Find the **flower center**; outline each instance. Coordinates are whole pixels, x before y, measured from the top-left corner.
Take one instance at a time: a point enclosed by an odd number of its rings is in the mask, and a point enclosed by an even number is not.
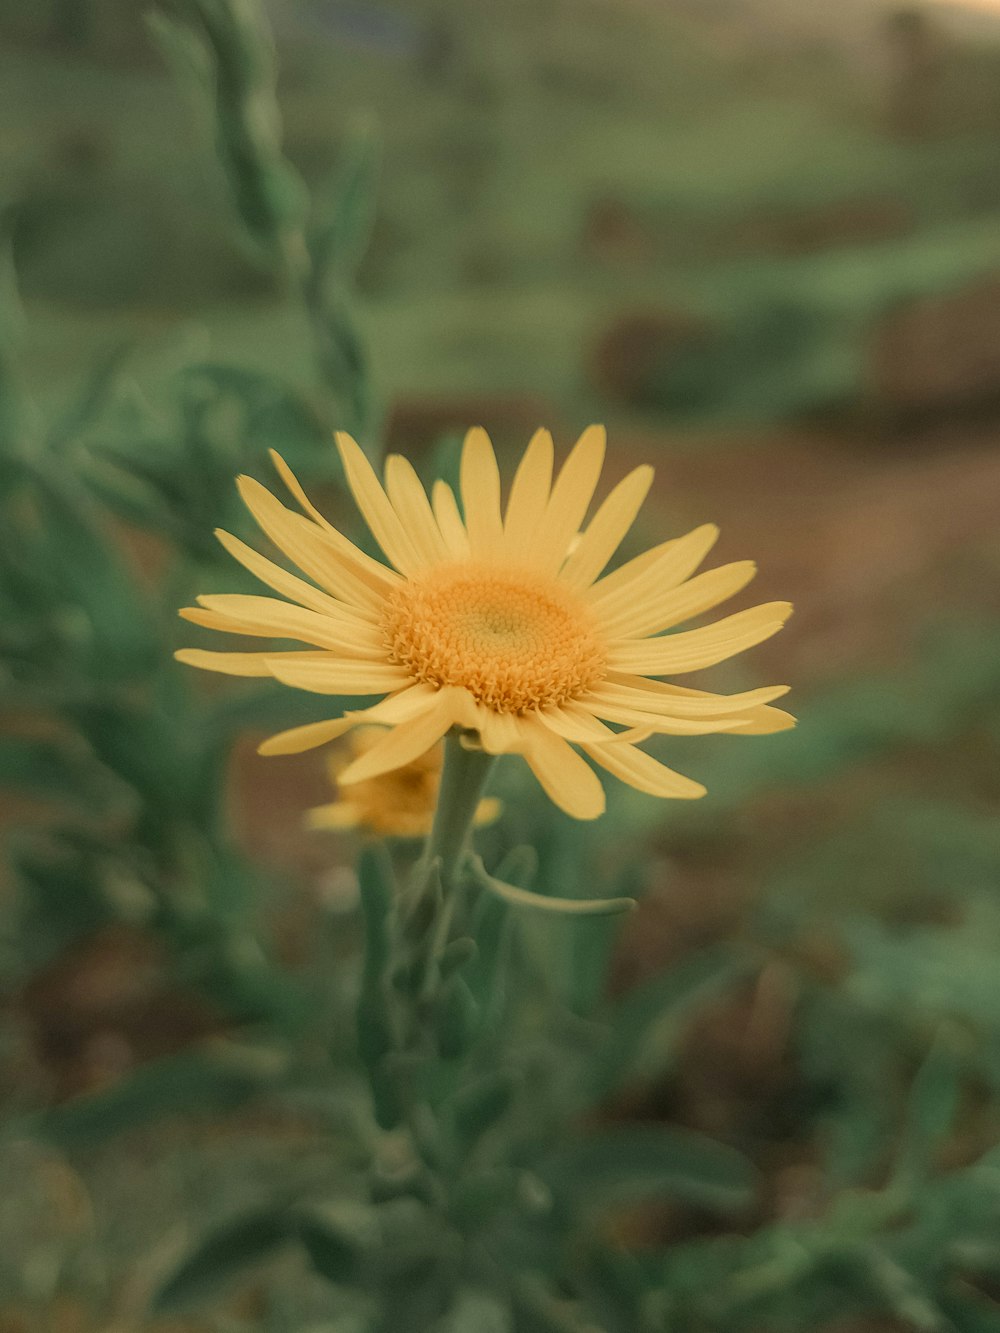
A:
[[[600,678],[605,666],[605,654],[590,610],[564,587],[530,571],[506,570],[490,565],[458,564],[440,566],[400,588],[390,600],[385,625],[392,660],[406,667],[419,680],[437,686],[462,686],[479,702],[501,713],[514,713],[562,703],[583,693]]]

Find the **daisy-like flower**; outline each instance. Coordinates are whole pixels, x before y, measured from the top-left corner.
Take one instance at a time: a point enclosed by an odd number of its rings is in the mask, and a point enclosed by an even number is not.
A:
[[[328,760],[328,774],[340,794],[337,801],[313,808],[307,813],[307,823],[310,828],[336,830],[363,828],[379,835],[415,838],[430,833],[437,801],[443,763],[443,744],[439,743],[407,764],[380,775],[341,787],[341,776],[353,758],[359,758],[373,748],[383,734],[383,728],[360,726],[347,738],[351,753],[334,752]],[[492,797],[479,801],[473,823],[479,827],[493,822],[500,814],[500,802]]]
[[[585,523],[605,457],[605,431],[595,426],[586,429],[553,481],[553,443],[548,431],[536,431],[516,471],[504,508],[497,460],[486,432],[476,427],[465,438],[460,469],[461,509],[452,488],[438,480],[428,496],[409,462],[398,454],[387,458],[384,487],[359,445],[343,433],[336,436],[348,484],[386,562],[363,553],[316,510],[283,460],[271,455],[301,513],[290,510],[255,479],[239,478],[240,494],[262,530],[310,582],[284,569],[228,533],[217,533],[226,550],[280,596],[214,595],[180,613],[195,623],[222,632],[304,642],[306,651],[218,652],[187,648],[176,655],[187,664],[235,675],[267,676],[315,694],[385,696],[369,707],[280,733],[259,747],[264,754],[290,754],[325,744],[360,723],[380,723],[390,729],[337,776],[341,785],[360,782],[409,764],[455,727],[471,734],[488,754],[521,754],[552,801],[577,819],[595,818],[606,806],[602,782],[587,759],[640,791],[667,798],[699,798],[705,789],[637,748],[650,734],[767,733],[795,725],[791,716],[769,705],[789,688],[777,685],[725,697],[660,680],[709,667],[761,642],[781,628],[792,609],[786,601],[759,605],[698,628],[664,633],[741,591],[756,571],[752,561],[735,562],[691,577],[719,535],[711,524],[650,549],[607,574],[603,572],[632,525],[652,482],[652,468],[641,465],[619,482]]]

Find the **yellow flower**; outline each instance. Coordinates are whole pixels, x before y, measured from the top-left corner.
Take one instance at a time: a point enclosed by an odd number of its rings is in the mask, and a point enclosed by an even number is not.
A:
[[[364,828],[383,836],[418,837],[426,835],[431,830],[443,763],[443,743],[439,743],[409,763],[378,776],[341,787],[340,778],[352,759],[342,753],[333,753],[328,760],[328,775],[340,792],[340,800],[310,810],[307,815],[308,826],[318,829],[339,829]],[[361,725],[348,738],[353,758],[358,758],[373,748],[383,734],[383,728]],[[478,826],[489,824],[500,815],[500,802],[491,797],[479,802],[474,822]]]
[[[322,745],[362,722],[391,728],[339,775],[340,785],[360,782],[402,767],[425,753],[453,727],[473,731],[488,754],[520,753],[552,801],[576,818],[596,818],[606,805],[601,781],[576,746],[601,768],[642,791],[663,797],[694,798],[705,789],[636,748],[647,736],[737,731],[745,735],[783,730],[795,720],[768,705],[789,687],[777,686],[723,697],[656,679],[704,669],[759,643],[778,631],[792,610],[787,602],[769,602],[696,629],[662,634],[741,591],[756,571],[748,560],[692,575],[719,535],[712,524],[653,548],[608,574],[602,573],[630,528],[652,482],[652,468],[641,465],[618,483],[584,526],[605,457],[604,429],[586,429],[553,482],[553,444],[548,431],[536,432],[516,471],[504,510],[496,458],[486,432],[476,427],[465,437],[460,474],[461,510],[451,487],[438,480],[429,499],[411,465],[400,455],[387,458],[384,488],[360,447],[347,435],[336,436],[348,484],[386,562],[369,557],[321,516],[279,456],[271,456],[302,513],[294,513],[251,477],[239,478],[240,494],[263,531],[312,582],[291,574],[226,532],[217,533],[225,548],[281,597],[209,595],[181,613],[194,623],[224,632],[306,643],[308,651],[215,652],[189,648],[176,655],[189,664],[234,675],[267,676],[316,694],[385,696],[370,707],[280,733],[260,746],[263,754],[289,754]]]

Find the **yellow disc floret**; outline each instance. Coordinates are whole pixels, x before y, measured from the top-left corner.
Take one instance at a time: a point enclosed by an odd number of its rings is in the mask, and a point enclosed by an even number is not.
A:
[[[392,661],[404,666],[417,680],[436,686],[462,686],[475,700],[498,712],[520,714],[532,709],[561,704],[585,693],[603,674],[606,658],[594,618],[584,603],[560,583],[528,571],[485,564],[458,563],[439,566],[399,589],[389,602],[384,622]]]

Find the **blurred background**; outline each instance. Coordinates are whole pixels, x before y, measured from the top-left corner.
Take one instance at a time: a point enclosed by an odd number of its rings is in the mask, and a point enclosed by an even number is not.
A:
[[[560,1002],[581,1013],[713,950],[753,955],[660,1030],[608,1114],[673,1119],[741,1146],[765,1173],[765,1199],[742,1233],[821,1215],[833,1189],[877,1186],[905,1127],[908,1081],[945,1032],[962,1085],[926,1156],[959,1170],[993,1148],[1000,1123],[1000,447],[1000,3],[764,0],[267,0],[278,60],[217,20],[223,6],[131,0],[0,0],[0,191],[8,258],[0,320],[0,626],[4,864],[0,902],[0,1330],[137,1328],[154,1278],[197,1217],[244,1203],[252,1182],[331,1170],[313,1118],[321,1059],[317,1013],[334,1024],[355,977],[351,838],[303,830],[304,810],[332,798],[322,755],[263,761],[253,751],[262,734],[318,715],[315,701],[241,682],[189,680],[168,655],[185,640],[172,612],[195,592],[244,587],[213,550],[212,527],[237,524],[231,476],[244,469],[268,479],[267,446],[278,447],[344,517],[329,430],[348,425],[370,448],[403,451],[426,473],[450,467],[459,433],[481,422],[510,460],[540,423],[565,447],[594,419],[609,427],[609,483],[640,461],[655,462],[658,482],[640,523],[638,546],[713,520],[723,528],[718,560],[757,558],[756,600],[791,598],[798,611],[783,635],[700,683],[718,689],[788,681],[800,729],[771,739],[675,741],[663,756],[710,787],[692,808],[617,793],[607,823],[580,831],[508,780],[511,820],[538,823],[544,863],[632,875],[643,901],[616,942],[585,940],[554,982]],[[1000,1305],[939,1324],[883,1291],[876,1315],[836,1304],[767,1308],[726,1328],[871,1330],[1000,1328]],[[183,1328],[330,1328],[292,1266]],[[638,1238],[699,1236],[702,1221],[661,1211],[629,1223]]]

